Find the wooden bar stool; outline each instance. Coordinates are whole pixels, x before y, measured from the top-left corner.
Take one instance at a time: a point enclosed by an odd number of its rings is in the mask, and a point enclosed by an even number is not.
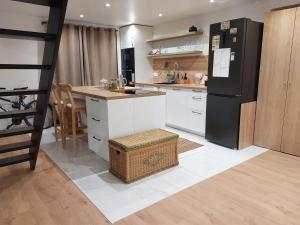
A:
[[[62,100],[60,98],[58,90],[58,86],[54,83],[53,82],[51,90],[51,94],[50,103],[52,107],[52,113],[54,126],[56,141],[58,141],[59,137],[61,138],[63,147],[65,150],[66,146],[66,140],[67,134],[64,118],[65,120],[64,114],[65,114]]]
[[[75,98],[72,93],[72,86],[69,84],[59,84],[59,91],[61,99],[63,103],[64,113],[64,119],[65,125],[67,132],[71,131],[72,135],[72,139],[73,151],[77,150],[76,139],[78,135],[76,134],[80,134],[80,136],[84,135],[84,130],[88,127],[84,123],[81,116],[81,113],[86,113],[86,110],[85,99]],[[69,124],[68,115],[71,114],[71,127]]]

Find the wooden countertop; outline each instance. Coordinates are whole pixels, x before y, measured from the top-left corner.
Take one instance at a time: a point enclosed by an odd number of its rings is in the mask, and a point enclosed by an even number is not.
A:
[[[158,87],[175,88],[190,89],[194,90],[198,90],[207,91],[207,87],[203,85],[197,84],[163,84],[147,83],[136,83],[136,85],[140,85],[149,86]]]
[[[72,88],[72,92],[75,94],[92,97],[92,98],[96,98],[106,100],[112,100],[121,99],[134,98],[145,97],[158,96],[165,95],[167,94],[163,92],[153,91],[154,92],[149,91],[148,93],[132,94],[128,94],[115,92],[107,90],[100,89],[100,87],[98,86],[77,86],[79,87],[74,87]]]

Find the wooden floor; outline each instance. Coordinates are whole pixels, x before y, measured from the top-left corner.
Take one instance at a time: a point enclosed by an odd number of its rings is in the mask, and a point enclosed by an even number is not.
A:
[[[300,158],[270,151],[212,178],[200,183],[131,216],[117,223],[117,225],[175,225],[199,224],[208,225],[213,224],[224,225],[300,225]],[[0,225],[96,225],[109,224],[103,216],[76,187],[44,154],[40,154],[36,171],[30,173],[27,163],[15,166],[0,168]]]
[[[61,170],[53,164],[51,160],[44,154],[40,152],[36,169],[34,172],[29,170],[29,163],[26,163],[8,167],[0,168],[0,225],[88,225],[95,225],[110,224],[98,210],[81,192]],[[0,138],[0,143],[2,143]]]

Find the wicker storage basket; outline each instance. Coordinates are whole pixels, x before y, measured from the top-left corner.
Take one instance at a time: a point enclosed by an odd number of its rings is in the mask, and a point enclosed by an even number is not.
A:
[[[111,140],[109,142],[110,168],[110,172],[120,178],[126,183],[132,182],[162,170],[178,165],[178,149],[177,145],[178,139],[178,135],[161,129],[157,129],[149,131]]]

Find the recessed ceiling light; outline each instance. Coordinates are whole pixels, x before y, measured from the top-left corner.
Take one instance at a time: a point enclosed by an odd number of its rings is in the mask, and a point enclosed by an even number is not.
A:
[[[158,16],[161,17],[164,15],[161,13],[160,12]]]
[[[110,7],[112,5],[110,3],[106,3],[106,7]]]
[[[210,0],[210,3],[214,3],[216,1],[214,0]]]
[[[80,14],[80,18],[84,18],[84,15],[82,14]]]

